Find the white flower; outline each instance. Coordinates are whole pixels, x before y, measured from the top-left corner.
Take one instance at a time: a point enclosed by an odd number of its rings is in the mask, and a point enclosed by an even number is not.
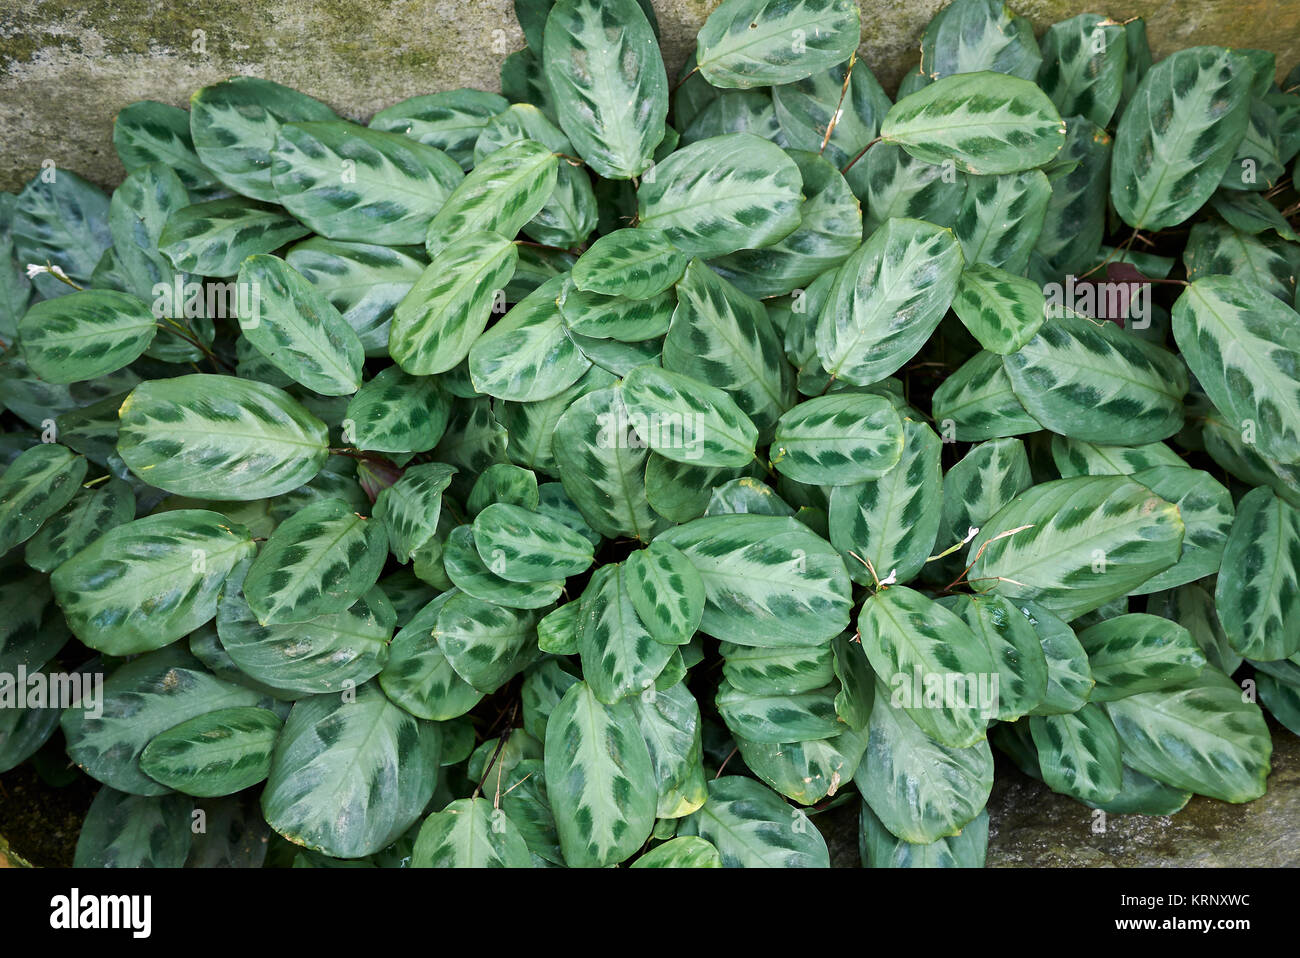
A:
[[[51,273],[60,279],[67,281],[69,278],[62,268],[56,265],[51,266],[35,264],[26,264],[26,274],[29,279],[44,273]]]

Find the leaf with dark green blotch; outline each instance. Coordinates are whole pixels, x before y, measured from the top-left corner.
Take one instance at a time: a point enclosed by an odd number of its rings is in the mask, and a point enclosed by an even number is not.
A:
[[[17,325],[24,355],[31,370],[46,381],[59,384],[94,379],[119,369],[138,358],[154,339],[158,325],[149,304],[130,294],[104,289],[77,292],[36,303],[24,315]]]
[[[1137,693],[1155,691],[1184,683],[1196,677],[1206,665],[1206,659],[1188,631],[1183,626],[1157,615],[1134,613],[1110,618],[1079,633],[1079,639],[1089,657],[1089,663],[1096,685],[1091,694],[1091,701],[1104,702],[1113,701]]]
[[[902,455],[904,446],[903,425],[891,403],[879,396],[848,392],[807,400],[784,414],[778,422],[772,446],[772,465],[783,474],[798,482],[827,486],[847,485],[882,476],[895,467]]]
[[[964,263],[961,250],[951,231],[918,220],[892,219],[874,234],[840,267],[817,326],[817,352],[823,366],[832,376],[857,385],[870,385],[895,372],[913,357],[937,327],[953,299]]]
[[[1122,786],[1121,745],[1113,724],[1105,711],[1098,705],[1090,703],[1075,713],[1064,715],[1036,716],[1030,719],[1029,725],[1044,782],[1053,790],[1088,803],[1105,803],[1116,797]]]
[[[506,608],[463,593],[450,597],[440,608],[431,636],[456,673],[475,689],[485,693],[494,692],[530,663],[536,652],[536,624],[538,616],[534,610]]]
[[[0,476],[0,554],[34,536],[44,523],[72,501],[88,469],[87,461],[64,446],[52,443],[41,443],[25,451],[14,459]]]
[[[283,624],[307,621],[321,615],[345,611],[375,584],[387,556],[386,530],[381,522],[359,516],[343,500],[328,498],[312,503],[282,522],[264,545],[249,570],[244,586],[247,601],[262,624]]]
[[[583,662],[584,674],[593,696],[610,705],[651,688],[675,651],[674,645],[657,641],[639,617],[628,593],[626,567],[619,563],[602,565],[592,576],[582,594],[576,629],[576,645]]]
[[[947,596],[940,599],[940,604],[956,613],[984,643],[989,652],[998,677],[995,718],[1004,722],[1013,722],[1040,706],[1047,695],[1049,669],[1040,638],[1027,618],[1010,600],[995,594],[970,596]]]
[[[1064,116],[1081,116],[1100,127],[1107,127],[1118,106],[1123,89],[1128,57],[1124,24],[1096,14],[1084,13],[1049,26],[1042,39],[1043,61],[1037,80]]]
[[[580,290],[573,282],[565,282],[556,287],[558,295],[551,295],[552,303],[558,307],[565,327],[580,337],[615,340],[635,344],[664,335],[669,328],[676,305],[674,293],[664,290],[647,298],[635,298],[625,295],[607,295]]]
[[[142,796],[124,793],[110,787],[101,787],[87,810],[77,841],[73,862],[76,868],[180,868],[185,864],[193,839],[191,824],[194,805],[189,799],[181,795]]]
[[[216,710],[183,722],[154,737],[140,756],[141,769],[152,778],[185,794],[206,797],[229,795],[260,783],[269,774],[272,750],[282,724],[280,717],[273,711],[254,707],[238,707]]]
[[[883,684],[877,687],[869,727],[867,749],[854,780],[865,801],[890,832],[906,841],[923,844],[958,834],[982,811],[993,785],[993,758],[987,740],[968,748],[950,748],[931,739],[901,708],[891,704],[891,689]]]
[[[406,563],[414,556],[417,550],[436,535],[442,502],[442,494],[450,484],[456,471],[454,467],[441,463],[428,463],[409,467],[395,483],[381,491],[375,501],[373,517],[383,523],[387,531],[390,548],[399,562]]]
[[[777,868],[829,868],[830,858],[825,839],[801,809],[793,808],[768,787],[750,778],[734,775],[711,779],[708,783],[708,799],[702,808],[681,824],[679,834],[702,837],[717,848],[724,867]]]
[[[528,846],[503,809],[496,807],[486,798],[477,797],[453,801],[440,811],[428,816],[420,827],[411,853],[410,868],[526,868],[531,866]]]
[[[281,127],[271,154],[270,176],[279,203],[314,232],[333,240],[357,240],[392,246],[420,244],[425,236],[429,222],[464,176],[458,164],[440,150],[394,133],[386,133],[339,121],[288,123]]]
[[[571,867],[601,867],[622,862],[635,854],[649,836],[654,823],[657,791],[650,755],[630,704],[603,705],[584,682],[572,685],[548,719],[544,755],[546,785],[565,862]]]
[[[195,151],[191,136],[189,112],[179,107],[154,101],[142,100],[127,105],[117,112],[113,124],[113,144],[121,163],[129,174],[155,164],[173,171],[187,190],[207,190],[217,185],[217,178],[202,162]]]
[[[247,257],[256,254],[269,254],[288,243],[306,235],[311,231],[278,207],[241,198],[229,198],[194,204],[175,211],[168,218],[159,239],[159,249],[176,269],[208,277],[234,277]]]
[[[753,646],[818,646],[826,643],[848,626],[851,602],[849,578],[838,552],[796,519],[753,515],[725,515],[696,519],[661,534],[662,540],[679,549],[701,574],[705,588],[705,607],[700,627],[705,633],[734,643]]]
[[[1042,90],[1029,81],[1000,73],[977,72],[944,77],[899,100],[888,112],[881,126],[881,138],[886,142],[896,143],[916,158],[939,165],[951,160],[960,171],[977,174],[1004,174],[1040,166],[1054,157],[1064,144],[1065,126],[1052,102]]]
[[[791,83],[827,69],[847,59],[858,46],[860,26],[858,6],[850,0],[796,0],[790,3],[771,3],[764,0],[727,0],[712,12],[700,30],[695,50],[699,72],[715,87],[746,88],[763,85]]]
[[[657,846],[633,861],[630,868],[722,868],[721,857],[716,847],[697,836],[679,836]]]
[[[960,0],[941,9],[927,25],[921,41],[921,69],[924,76],[932,79],[981,71],[993,71],[1031,80],[1037,77],[1042,58],[1030,21],[997,0]]]
[[[442,151],[468,171],[474,164],[473,147],[480,133],[489,120],[506,109],[509,103],[501,95],[470,89],[458,89],[405,99],[376,113],[368,123],[371,129],[400,134]]]
[[[1137,694],[1106,704],[1106,709],[1118,732],[1126,765],[1171,786],[1229,802],[1251,801],[1264,793],[1273,748],[1260,706],[1246,700],[1238,686],[1217,670],[1204,669],[1198,678],[1168,689]]]
[[[507,312],[503,318],[477,338],[469,352],[469,374],[474,387],[480,392],[498,399],[523,403],[531,403],[553,398],[573,386],[591,367],[591,362],[567,334],[557,299],[565,285],[564,278],[556,277],[545,282]]]
[[[515,245],[504,236],[493,232],[464,234],[434,256],[429,265],[394,310],[389,342],[389,353],[403,370],[414,376],[448,372],[467,357],[473,344],[486,327],[494,306],[514,271],[518,259]]]
[[[351,423],[351,441],[359,449],[398,453],[426,451],[435,447],[445,431],[450,413],[450,398],[434,378],[411,376],[397,367],[388,367],[362,386],[349,401],[345,415],[344,429]]]
[[[558,120],[579,155],[599,175],[608,179],[627,179],[641,175],[652,162],[654,149],[662,138],[668,107],[668,82],[654,31],[636,0],[558,0],[547,17],[542,56],[545,77],[553,92]]]
[[[680,551],[665,541],[652,542],[647,549],[635,551],[626,560],[624,568],[624,584],[639,618],[656,640],[665,644],[680,645],[689,642],[699,627],[704,607],[704,585],[698,571]]]
[[[1288,658],[1300,650],[1300,587],[1300,510],[1278,498],[1271,490],[1262,487],[1251,490],[1240,502],[1228,538],[1215,591],[1215,607],[1231,647],[1245,657],[1264,661]]]
[[[438,775],[441,735],[437,725],[413,717],[388,701],[376,683],[365,683],[346,699],[341,696],[314,696],[295,704],[277,741],[269,777],[260,803],[268,824],[292,843],[339,858],[357,858],[377,852],[397,839],[417,821],[431,798]]]
[[[495,574],[478,554],[472,525],[461,525],[450,531],[443,547],[443,560],[447,576],[458,588],[481,601],[513,609],[535,609],[547,606],[558,598],[564,586],[564,579],[536,582],[513,582]]]
[[[621,394],[631,428],[657,453],[673,460],[713,467],[742,467],[754,458],[758,430],[731,397],[721,390],[688,377],[646,364],[634,370],[622,382]]]
[[[1125,476],[1072,478],[1042,483],[1021,494],[991,518],[971,543],[969,582],[982,591],[996,591],[1018,602],[1029,599],[1068,621],[1127,593],[1176,562],[1181,553],[1185,527],[1176,507]]]
[[[799,226],[802,178],[796,164],[775,144],[748,133],[731,133],[698,141],[676,151],[645,175],[637,192],[639,225],[663,231],[673,245],[689,256],[713,257],[744,249],[770,245],[795,230]]]
[[[420,718],[441,722],[456,718],[470,711],[484,695],[472,687],[453,669],[441,647],[432,635],[442,607],[459,592],[453,589],[436,597],[416,613],[392,640],[388,662],[379,676],[379,683],[387,697],[406,711]]]
[[[1130,226],[1155,232],[1184,221],[1210,197],[1222,178],[1248,125],[1250,77],[1246,58],[1223,47],[1201,46],[1175,52],[1146,72],[1120,118],[1113,155],[1110,196],[1118,215]]]
[[[45,522],[38,533],[27,542],[25,560],[30,567],[44,572],[50,572],[113,528],[135,518],[136,502],[130,486],[122,480],[111,477],[105,484],[80,489],[68,503]],[[7,507],[10,503],[9,497],[0,493]],[[5,483],[0,477],[0,488]],[[0,530],[5,526],[0,520]]]
[[[625,228],[602,236],[587,249],[574,265],[572,275],[573,283],[581,290],[604,295],[617,295],[635,299],[648,299],[666,290],[679,280],[686,269],[688,257],[671,244],[666,232],[642,227],[637,229]]]
[[[589,568],[594,558],[590,541],[558,520],[532,510],[504,502],[494,502],[478,513],[473,524],[475,546],[483,560],[494,573],[510,581],[527,582],[548,582],[577,575]]]

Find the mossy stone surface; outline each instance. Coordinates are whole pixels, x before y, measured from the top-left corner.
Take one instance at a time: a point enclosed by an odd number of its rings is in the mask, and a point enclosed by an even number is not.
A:
[[[9,0],[0,7],[0,189],[19,190],[47,158],[109,187],[125,175],[111,146],[111,120],[122,106],[143,98],[184,106],[194,89],[235,74],[255,75],[287,84],[325,101],[346,117],[362,121],[384,106],[413,95],[465,86],[497,90],[500,61],[525,44],[509,0],[388,0],[366,3],[344,0],[194,0],[173,4],[142,0]],[[1208,43],[1274,50],[1283,74],[1300,58],[1300,0],[1184,0],[1176,4],[1146,0],[1111,6],[1072,0],[1022,0],[1011,5],[1039,28],[1094,8],[1117,19],[1143,15],[1157,57],[1182,47]],[[918,57],[921,31],[945,0],[862,0],[862,57],[890,90]],[[720,0],[655,0],[667,65],[673,77],[692,50],[699,27]]]

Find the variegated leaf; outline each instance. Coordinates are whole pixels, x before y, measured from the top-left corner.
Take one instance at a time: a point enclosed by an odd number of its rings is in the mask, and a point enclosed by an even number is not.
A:
[[[487,798],[475,797],[453,801],[440,811],[428,816],[420,827],[411,852],[410,866],[414,868],[526,868],[532,866],[529,851],[522,835],[503,809],[494,806]]]
[[[1251,490],[1240,502],[1228,538],[1215,591],[1215,607],[1231,647],[1245,657],[1265,661],[1288,658],[1300,649],[1300,510],[1278,498],[1271,490],[1262,487]]]
[[[798,0],[788,3],[773,3],[762,0],[726,0],[708,16],[696,40],[697,69],[714,87],[747,88],[761,85],[792,83],[845,61],[858,47],[860,26],[858,6],[851,0]]]
[[[666,290],[679,280],[686,269],[688,257],[671,244],[666,232],[642,227],[620,229],[598,238],[574,264],[572,275],[573,282],[581,290],[606,295],[619,295],[634,299],[648,299]]]
[[[628,593],[626,582],[628,572],[622,563],[602,565],[592,576],[582,594],[577,629],[577,648],[582,659],[586,681],[597,699],[611,705],[651,687],[674,653],[674,646],[656,641],[638,615]]]
[[[784,414],[778,422],[772,446],[772,465],[784,475],[798,482],[826,486],[848,485],[883,476],[896,466],[903,453],[904,443],[903,424],[891,403],[881,396],[848,392],[807,400]]]
[[[176,269],[209,277],[233,277],[239,272],[242,262],[251,255],[270,253],[290,242],[306,235],[311,231],[278,207],[241,198],[215,200],[184,207],[170,214],[159,238],[159,249]]]
[[[699,572],[677,548],[662,540],[656,540],[647,549],[634,551],[625,561],[623,568],[623,585],[640,620],[656,641],[670,645],[683,645],[690,641],[699,627],[704,607],[704,584]]]
[[[140,755],[140,767],[148,775],[162,784],[188,795],[207,797],[229,795],[260,783],[269,773],[273,746],[283,723],[275,712],[261,708],[245,706],[215,710],[185,721],[155,736]]]
[[[133,295],[106,289],[97,289],[76,292],[35,303],[18,322],[18,330],[24,356],[31,370],[46,382],[60,384],[94,379],[122,368],[140,356],[154,339],[158,325],[149,304]]]
[[[71,502],[76,495],[88,469],[87,460],[61,445],[53,443],[41,443],[25,451],[14,459],[0,476],[0,555],[34,536],[44,523]]]
[[[792,807],[766,786],[750,778],[734,775],[711,779],[708,783],[708,799],[702,808],[681,824],[679,834],[699,836],[717,847],[724,868],[829,868],[830,858],[825,839],[802,810]]]
[[[1076,713],[1065,715],[1036,716],[1030,719],[1029,725],[1043,779],[1052,790],[1088,803],[1106,803],[1118,795],[1122,785],[1121,745],[1112,721],[1099,705],[1089,703]]]
[[[1091,701],[1104,702],[1117,700],[1132,694],[1157,690],[1184,683],[1196,677],[1205,666],[1207,660],[1186,628],[1158,615],[1134,613],[1117,616],[1099,623],[1079,633],[1079,640],[1088,655],[1090,668],[1096,684],[1090,696]]]

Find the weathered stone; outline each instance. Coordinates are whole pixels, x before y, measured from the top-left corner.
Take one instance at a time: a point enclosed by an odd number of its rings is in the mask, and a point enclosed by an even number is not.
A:
[[[524,43],[509,0],[393,0],[381,4],[349,0],[193,0],[174,5],[143,0],[9,0],[0,11],[0,124],[5,149],[0,157],[0,189],[18,190],[48,158],[105,186],[114,186],[124,175],[111,144],[112,118],[122,106],[142,98],[183,105],[197,88],[235,74],[254,75],[281,82],[318,97],[349,118],[365,120],[378,109],[409,96],[463,86],[496,90],[501,60]],[[1118,18],[1145,16],[1156,56],[1202,42],[1274,50],[1283,73],[1300,58],[1300,0],[1249,0],[1228,4],[1212,0],[1136,0],[1117,8],[1075,0],[1025,0],[1012,4],[1039,28],[1091,8]],[[889,89],[918,58],[920,33],[944,0],[863,2],[862,56]],[[655,0],[666,61],[673,78],[693,48],[696,32],[718,0]]]

